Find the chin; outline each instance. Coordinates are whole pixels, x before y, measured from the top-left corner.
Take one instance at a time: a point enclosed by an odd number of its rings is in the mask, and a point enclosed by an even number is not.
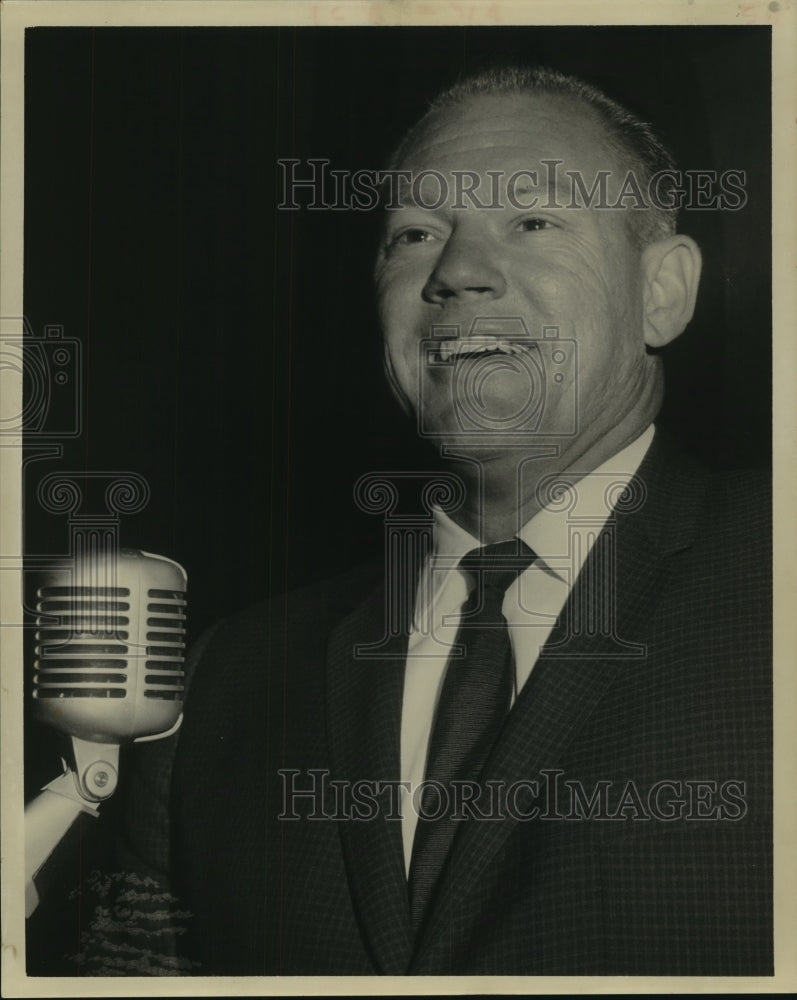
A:
[[[567,441],[560,436],[539,433],[530,429],[509,428],[500,430],[464,429],[456,423],[429,428],[422,436],[431,447],[439,451],[459,454],[480,461],[492,461],[512,456],[520,460],[525,456],[541,455],[551,457],[560,454]]]

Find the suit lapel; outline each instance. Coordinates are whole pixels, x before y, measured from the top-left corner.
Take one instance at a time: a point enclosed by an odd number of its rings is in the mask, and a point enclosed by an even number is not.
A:
[[[398,781],[400,776],[400,731],[407,634],[386,635],[386,594],[383,586],[337,628],[331,637],[328,658],[327,720],[334,779],[345,781],[349,788],[354,782]],[[346,867],[354,906],[375,967],[382,974],[403,974],[411,953],[410,923],[400,819],[387,819],[386,800],[380,797],[378,815],[368,820],[344,820],[340,825]],[[380,644],[377,657],[357,655],[360,645]]]
[[[505,789],[518,781],[539,780],[543,770],[556,770],[570,745],[608,688],[621,676],[623,663],[633,662],[644,670],[644,640],[667,555],[689,544],[696,528],[696,513],[705,503],[705,476],[685,468],[659,439],[650,450],[637,475],[643,502],[617,514],[616,523],[609,525],[592,550],[550,638],[514,708],[482,778],[497,782]],[[515,810],[503,811],[503,819],[486,822],[466,822],[455,840],[449,862],[449,878],[444,871],[439,894],[418,941],[409,971],[417,975],[437,968],[436,948],[450,950],[450,927],[469,915],[475,925],[481,916],[467,907],[467,896],[520,821]],[[582,608],[597,601],[602,607],[617,608],[613,629],[596,634],[580,626]],[[610,576],[605,573],[607,552],[613,564]],[[468,926],[462,936],[466,941],[474,929]]]

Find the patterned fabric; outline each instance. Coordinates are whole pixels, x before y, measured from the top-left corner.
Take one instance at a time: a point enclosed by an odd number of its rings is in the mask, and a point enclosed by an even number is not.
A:
[[[658,435],[636,478],[634,497],[621,498],[511,714],[482,778],[496,787],[493,815],[463,821],[427,922],[416,940],[411,931],[401,832],[390,784],[398,779],[405,636],[386,634],[385,592],[368,570],[249,609],[215,629],[198,660],[179,739],[149,746],[128,786],[125,864],[160,878],[191,918],[177,945],[202,974],[301,975],[373,974],[682,975],[767,975],[772,973],[771,602],[770,503],[760,477],[735,472],[714,477],[671,452]],[[386,639],[377,658],[357,656],[355,648]]]

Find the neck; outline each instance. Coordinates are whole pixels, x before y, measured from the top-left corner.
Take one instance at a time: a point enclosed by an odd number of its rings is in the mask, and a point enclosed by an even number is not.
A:
[[[637,439],[651,423],[652,419],[641,421],[623,421],[597,440],[575,439],[566,446],[551,441],[535,443],[532,447],[499,449],[493,454],[469,452],[464,448],[445,457],[450,467],[464,482],[466,500],[462,507],[451,515],[458,524],[486,544],[512,538],[546,504],[545,490],[538,488],[550,477],[575,474],[579,478],[591,472]]]

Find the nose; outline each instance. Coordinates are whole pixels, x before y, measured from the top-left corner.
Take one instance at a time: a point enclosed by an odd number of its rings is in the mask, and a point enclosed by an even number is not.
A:
[[[502,297],[506,291],[506,282],[496,255],[487,238],[454,233],[448,239],[422,292],[424,301],[441,304],[453,299],[469,299],[473,301],[488,301]]]

